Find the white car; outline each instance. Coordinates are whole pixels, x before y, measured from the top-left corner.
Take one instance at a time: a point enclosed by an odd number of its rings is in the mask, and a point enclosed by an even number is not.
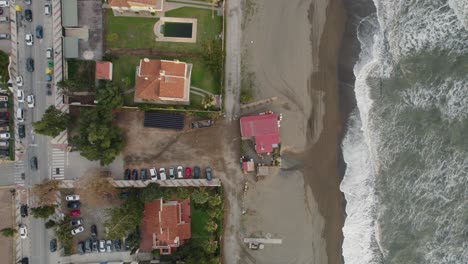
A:
[[[178,166],[177,169],[177,178],[183,178],[183,168],[182,166]]]
[[[149,172],[150,171],[151,180],[153,181],[156,181],[157,179],[157,172],[156,168],[152,167],[154,168],[150,168]]]
[[[80,196],[78,195],[67,195],[65,198],[66,201],[78,201],[80,200]]]
[[[46,48],[46,57],[47,59],[51,59],[53,55],[53,50],[52,48],[48,48],[47,50]]]
[[[99,252],[106,252],[106,241],[104,240],[100,240],[99,243]]]
[[[0,139],[9,139],[10,137],[10,133],[0,133]]]
[[[24,86],[23,85],[23,77],[21,76],[17,76],[16,79],[16,83],[18,87]]]
[[[27,45],[30,46],[32,46],[34,41],[33,40],[33,35],[31,33],[27,33],[25,36],[25,40]]]
[[[21,237],[23,239],[27,238],[27,229],[26,225],[22,224],[19,227],[20,238]]]
[[[159,170],[160,180],[166,180],[166,177],[165,168],[160,168]]]
[[[17,99],[19,103],[25,102],[24,101],[24,94],[23,90],[18,89],[17,92]]]
[[[34,95],[28,95],[27,98],[27,103],[29,108],[34,108],[35,104]]]
[[[73,229],[71,232],[72,235],[75,235],[84,231],[84,227],[80,226],[80,227]]]

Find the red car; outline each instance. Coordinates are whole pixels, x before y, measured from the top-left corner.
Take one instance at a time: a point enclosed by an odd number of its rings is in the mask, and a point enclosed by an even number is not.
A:
[[[190,167],[186,167],[185,172],[185,178],[192,178],[191,168]]]
[[[79,216],[80,214],[80,210],[76,209],[78,210],[74,210],[70,212],[70,216],[75,217],[75,216]]]

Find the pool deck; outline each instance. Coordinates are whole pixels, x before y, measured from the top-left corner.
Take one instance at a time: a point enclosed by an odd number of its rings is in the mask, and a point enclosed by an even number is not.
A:
[[[153,30],[156,36],[156,41],[163,42],[169,42],[190,43],[196,43],[197,39],[197,19],[193,18],[187,18],[167,17],[161,17],[160,20],[155,23]],[[192,38],[165,37],[160,31],[160,27],[166,22],[188,23],[192,23]]]

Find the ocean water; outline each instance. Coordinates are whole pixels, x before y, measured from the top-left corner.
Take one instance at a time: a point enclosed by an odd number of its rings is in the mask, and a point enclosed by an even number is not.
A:
[[[358,30],[358,37],[362,49],[354,70],[356,78],[355,91],[358,109],[353,113],[348,123],[348,131],[343,142],[343,149],[347,170],[341,186],[347,201],[347,216],[343,230],[344,235],[343,252],[345,263],[402,263],[406,264],[419,263],[441,264],[446,263],[468,263],[468,0],[408,0],[404,1],[374,0],[377,12],[361,21]]]

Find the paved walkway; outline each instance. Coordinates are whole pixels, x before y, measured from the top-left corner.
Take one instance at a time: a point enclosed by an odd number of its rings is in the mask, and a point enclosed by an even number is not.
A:
[[[198,187],[207,187],[220,186],[221,184],[219,179],[216,178],[209,181],[205,179],[186,179],[166,180],[162,181],[160,180],[153,182],[159,184],[162,187],[187,187],[191,186]],[[128,187],[143,188],[154,181],[146,180],[148,181],[135,180],[137,181],[127,180],[110,180],[110,183],[114,186],[120,188]],[[78,188],[78,181],[74,180],[64,180],[60,182],[60,188]]]

